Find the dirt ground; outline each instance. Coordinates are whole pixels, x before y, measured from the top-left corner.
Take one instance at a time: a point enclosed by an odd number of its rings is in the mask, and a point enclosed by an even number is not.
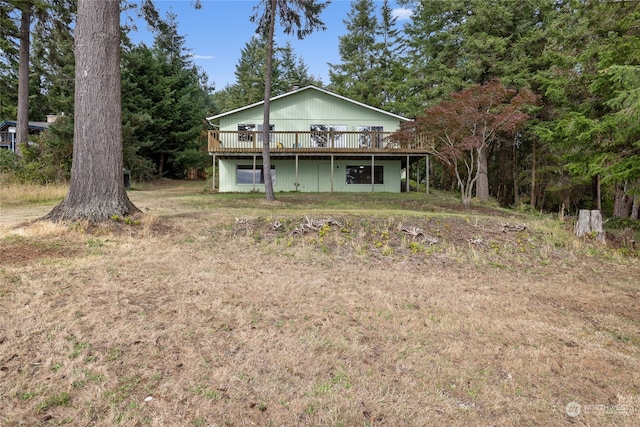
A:
[[[618,250],[572,238],[569,223],[486,207],[472,211],[448,210],[429,198],[399,200],[394,208],[377,208],[378,201],[363,195],[349,206],[319,207],[308,196],[283,195],[275,206],[251,198],[204,193],[198,184],[162,185],[128,193],[144,215],[102,227],[21,222],[44,215],[52,206],[3,210],[0,220],[0,426],[66,425],[77,426],[385,426],[640,425],[640,262]]]

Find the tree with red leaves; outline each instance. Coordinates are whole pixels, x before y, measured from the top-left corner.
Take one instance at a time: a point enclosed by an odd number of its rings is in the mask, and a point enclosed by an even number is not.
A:
[[[474,186],[477,188],[476,195],[482,202],[489,199],[489,186],[487,172],[487,152],[492,143],[502,138],[512,137],[530,117],[524,110],[537,102],[538,97],[527,89],[515,90],[507,88],[497,79],[483,85],[475,85],[453,94],[451,98],[427,109],[423,115],[410,122],[403,123],[394,138],[401,144],[410,144],[417,140],[428,141],[431,145],[431,153],[447,167],[453,170],[456,177],[464,205],[469,206],[472,198]]]

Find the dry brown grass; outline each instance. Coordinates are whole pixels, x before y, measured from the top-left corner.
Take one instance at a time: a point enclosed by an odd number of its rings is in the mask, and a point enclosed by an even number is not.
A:
[[[205,194],[193,186],[177,185],[130,193],[133,201],[147,212],[139,224],[114,223],[98,230],[79,224],[69,227],[22,223],[3,228],[0,247],[0,425],[152,426],[385,426],[638,425],[640,414],[640,306],[640,266],[637,260],[587,242],[574,241],[561,223],[486,209],[451,214],[428,198],[403,212],[351,204],[350,209],[314,207],[308,197],[282,195],[277,206],[250,203],[251,198]],[[337,223],[302,234],[293,232],[314,209],[313,219],[330,218]],[[565,408],[569,402],[583,405],[578,417],[568,417]],[[426,238],[397,230],[399,225],[422,228]]]
[[[4,208],[29,204],[45,203],[49,203],[62,200],[66,194],[68,186],[61,184],[53,184],[44,186],[27,184],[11,184],[3,183],[0,187],[0,207]]]

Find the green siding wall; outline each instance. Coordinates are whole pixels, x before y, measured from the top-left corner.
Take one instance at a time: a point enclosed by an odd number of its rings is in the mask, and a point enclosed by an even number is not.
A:
[[[309,131],[312,124],[335,125],[347,125],[347,131],[357,131],[359,126],[383,126],[384,131],[392,132],[397,130],[400,123],[400,119],[378,111],[361,106],[316,90],[305,90],[298,93],[271,101],[270,123],[275,126],[275,131]],[[237,131],[237,124],[263,124],[263,108],[261,104],[252,108],[228,115],[220,118],[220,130],[229,131]]]
[[[296,175],[295,160],[271,159],[276,171],[276,181],[274,187],[274,192],[287,192],[291,191],[310,192],[331,192],[331,160],[314,160],[300,159],[298,169],[298,185],[296,189]],[[253,159],[219,159],[219,192],[246,192],[257,191],[264,192],[264,184],[236,184],[236,165],[253,165]],[[346,179],[347,166],[371,165],[371,160],[334,160],[333,191],[340,192],[372,192],[372,184],[347,184]],[[401,162],[397,160],[377,160],[374,166],[383,166],[384,184],[375,184],[374,191],[379,192],[401,192]],[[261,159],[257,158],[256,164],[261,165]]]

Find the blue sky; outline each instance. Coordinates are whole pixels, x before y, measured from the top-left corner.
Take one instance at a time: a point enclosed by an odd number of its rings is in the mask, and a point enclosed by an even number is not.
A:
[[[179,34],[185,36],[186,46],[193,54],[194,63],[205,71],[217,90],[235,82],[234,72],[242,49],[255,32],[255,25],[248,20],[254,12],[253,7],[259,4],[259,0],[202,0],[202,9],[195,10],[190,0],[156,0],[155,3],[162,15],[171,10],[177,17]],[[327,63],[340,64],[338,48],[340,36],[347,32],[343,22],[351,8],[351,0],[333,0],[322,14],[322,19],[327,27],[327,31],[314,33],[302,40],[285,35],[281,32],[276,35],[276,42],[282,46],[290,41],[296,55],[302,59],[308,67],[310,74],[320,78],[325,84],[329,84]],[[144,24],[139,24],[138,32],[129,34],[134,42],[143,41],[151,46],[153,38],[147,32]],[[389,3],[398,17],[398,25],[400,28],[404,20],[409,19],[410,11],[398,7],[393,0]],[[382,1],[373,1],[378,8],[382,5]],[[127,12],[131,18],[135,17],[135,12]]]

